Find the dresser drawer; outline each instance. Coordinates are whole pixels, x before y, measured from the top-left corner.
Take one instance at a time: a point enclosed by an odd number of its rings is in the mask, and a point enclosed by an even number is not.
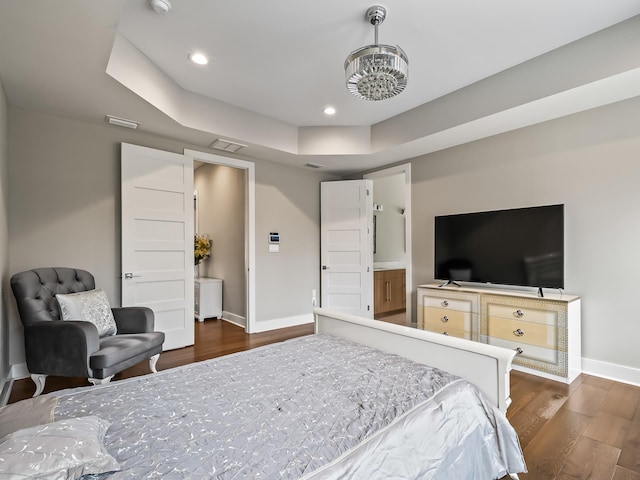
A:
[[[485,337],[482,341],[489,344],[517,351],[514,363],[519,364],[526,363],[526,359],[542,362],[547,365],[551,366],[555,366],[559,364],[559,354],[558,350],[551,349],[502,339],[494,337]],[[528,365],[533,368],[540,368],[539,366],[533,365]],[[542,369],[545,370],[544,366]]]
[[[424,307],[431,307],[457,311],[472,312],[477,311],[477,300],[471,299],[460,299],[445,297],[426,296],[426,295],[421,298],[423,299],[422,303]]]
[[[447,329],[455,329],[465,331],[471,331],[471,313],[462,311],[450,310],[446,308],[424,307],[423,310],[424,328],[429,330],[442,328]]]
[[[499,317],[489,317],[487,324],[487,336],[494,337],[515,342],[547,348],[554,349],[558,349],[558,329],[554,326]]]
[[[472,336],[470,331],[466,330],[462,330],[449,328],[445,326],[439,327],[429,327],[425,326],[425,330],[432,332],[464,339],[472,340]]]
[[[489,318],[500,317],[506,319],[514,319],[534,323],[553,326],[558,326],[558,316],[557,311],[544,308],[523,307],[514,305],[487,303],[487,314]]]

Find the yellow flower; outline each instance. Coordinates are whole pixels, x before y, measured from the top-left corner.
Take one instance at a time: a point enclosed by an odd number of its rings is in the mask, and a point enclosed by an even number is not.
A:
[[[195,265],[198,265],[203,259],[209,258],[211,249],[211,241],[208,236],[208,234],[199,235],[195,233],[194,240],[194,257]]]

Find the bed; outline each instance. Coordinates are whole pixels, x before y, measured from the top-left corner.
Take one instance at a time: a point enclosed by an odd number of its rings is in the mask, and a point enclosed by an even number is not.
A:
[[[74,478],[143,479],[294,479],[317,480],[340,479],[492,479],[527,471],[516,434],[503,413],[509,405],[508,373],[513,355],[512,351],[316,308],[316,333],[232,355],[99,386],[61,391],[46,396],[56,422],[33,427],[42,437],[50,434],[60,446],[58,424],[66,433],[89,422],[95,436],[96,464],[74,470]],[[0,479],[6,461],[0,445]]]

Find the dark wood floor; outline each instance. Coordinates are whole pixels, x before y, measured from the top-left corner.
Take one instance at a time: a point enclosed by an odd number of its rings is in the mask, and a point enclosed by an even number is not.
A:
[[[508,412],[508,417],[519,435],[529,473],[519,475],[522,480],[584,479],[601,480],[640,480],[640,388],[582,374],[570,386],[515,371],[511,373],[511,394],[513,402]],[[241,328],[220,320],[209,320],[203,323],[195,322],[196,346],[162,353],[158,365],[159,370],[220,356],[311,333],[314,326],[308,325],[249,335],[245,334]],[[32,395],[35,387],[29,378],[15,382],[9,401],[14,402]],[[48,378],[45,392],[88,384],[82,379]],[[146,362],[120,373],[114,380],[149,373]]]

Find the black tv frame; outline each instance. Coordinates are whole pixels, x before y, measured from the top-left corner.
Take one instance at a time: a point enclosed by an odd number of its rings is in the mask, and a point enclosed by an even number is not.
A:
[[[564,230],[565,204],[547,205],[434,216],[434,279],[447,281],[440,286],[453,284],[459,286],[458,281],[486,284],[505,285],[538,288],[538,295],[543,296],[542,288],[564,288],[565,276],[564,261],[565,251],[564,246],[565,234]],[[453,241],[444,239],[458,233],[454,229],[466,229],[465,238],[455,243],[457,249],[447,255],[442,254],[444,244],[451,245]],[[504,265],[487,275],[486,268],[492,262],[480,260],[482,254],[487,258],[499,259],[498,263]],[[514,238],[522,240],[521,244],[505,241],[511,234]],[[516,276],[516,262],[522,259],[521,272]],[[535,228],[548,230],[547,235],[541,235]],[[536,243],[526,243],[537,235],[540,235]],[[474,262],[484,268],[474,271]],[[460,252],[466,252],[471,258],[461,255],[455,256]],[[469,263],[468,272],[463,268],[465,261]],[[457,270],[457,274],[452,274],[452,270]],[[442,270],[447,267],[447,274]],[[454,263],[457,259],[457,269]]]

